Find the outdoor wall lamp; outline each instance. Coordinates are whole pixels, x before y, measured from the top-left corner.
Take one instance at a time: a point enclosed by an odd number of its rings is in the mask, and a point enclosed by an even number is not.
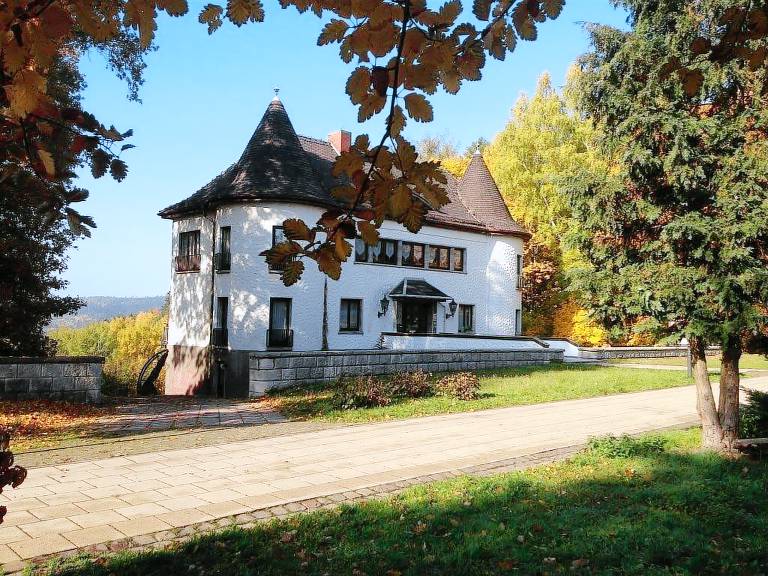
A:
[[[449,314],[446,315],[446,319],[454,316],[457,310],[458,306],[458,305],[453,298],[448,304]]]
[[[379,302],[380,306],[380,310],[378,312],[378,317],[380,317],[384,316],[387,312],[389,305],[389,300],[385,295]]]

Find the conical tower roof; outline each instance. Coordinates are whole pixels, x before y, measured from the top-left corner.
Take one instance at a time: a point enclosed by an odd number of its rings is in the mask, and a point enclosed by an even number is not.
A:
[[[504,200],[479,150],[474,153],[470,163],[457,186],[457,192],[460,200],[470,214],[487,227],[490,232],[526,236],[530,237],[530,233],[517,223],[511,216]]]
[[[198,211],[210,206],[232,201],[257,200],[289,201],[328,205],[329,201],[328,193],[323,189],[319,175],[313,169],[310,158],[304,149],[279,98],[275,97],[269,105],[238,161],[208,184],[188,198],[161,211],[159,216],[170,217],[192,211]]]

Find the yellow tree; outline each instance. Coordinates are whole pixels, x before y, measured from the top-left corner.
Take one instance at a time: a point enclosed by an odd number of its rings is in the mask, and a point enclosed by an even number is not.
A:
[[[545,73],[540,78],[533,97],[521,96],[513,107],[510,120],[484,151],[484,157],[513,216],[533,232],[533,239],[526,247],[524,299],[526,303],[526,325],[532,333],[571,337],[586,344],[602,343],[601,330],[589,320],[588,314],[564,299],[563,270],[578,259],[578,255],[563,248],[562,239],[573,224],[567,193],[567,184],[570,178],[584,170],[594,173],[604,173],[609,167],[598,153],[595,143],[596,132],[591,123],[578,116],[568,104],[567,98],[554,90],[549,74]],[[572,79],[573,71],[569,75],[569,84]]]

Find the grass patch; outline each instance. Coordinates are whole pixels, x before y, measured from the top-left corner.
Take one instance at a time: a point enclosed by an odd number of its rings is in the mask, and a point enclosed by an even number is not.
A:
[[[272,392],[267,400],[282,414],[295,419],[317,419],[334,422],[368,422],[488,409],[572,399],[586,398],[619,393],[666,388],[691,384],[685,373],[673,371],[644,371],[628,368],[562,364],[546,366],[534,366],[483,372],[478,373],[481,385],[479,399],[464,401],[442,396],[399,400],[385,407],[344,410],[336,407],[332,401],[332,385],[302,387]]]
[[[114,412],[114,408],[97,406],[86,404],[46,400],[2,400],[0,404],[0,426],[11,429],[11,445],[14,452],[19,452],[56,446],[64,442],[88,436],[99,419]]]
[[[729,460],[698,450],[698,430],[657,434],[639,441],[646,449],[631,449],[632,457],[591,449],[563,463],[486,478],[463,478],[416,487],[391,498],[273,521],[248,530],[234,529],[202,537],[166,551],[118,554],[98,559],[85,556],[56,561],[34,572],[42,576],[146,576],[176,574],[213,575],[315,575],[332,574],[381,576],[535,574],[636,574],[641,575],[762,574],[768,569],[768,539],[764,538],[768,517],[768,464]]]
[[[648,364],[678,366],[686,366],[687,361],[685,357],[666,357],[662,358],[633,358],[617,359],[609,360],[613,364]],[[768,370],[768,358],[762,355],[756,354],[744,354],[740,360],[740,369],[747,369]],[[719,356],[707,356],[708,369],[719,370],[721,367],[721,362]]]

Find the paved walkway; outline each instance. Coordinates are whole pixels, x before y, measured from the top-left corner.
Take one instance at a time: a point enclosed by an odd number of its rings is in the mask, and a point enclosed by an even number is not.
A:
[[[287,420],[263,403],[251,401],[207,398],[158,396],[151,398],[131,398],[125,402],[117,402],[115,413],[105,417],[97,429],[101,432],[123,434],[209,427],[253,425],[282,422]]]
[[[30,470],[28,479],[18,491],[9,490],[0,496],[0,503],[10,507],[5,523],[0,528],[0,562],[12,566],[34,557],[192,524],[310,498],[332,495],[442,472],[448,472],[584,443],[590,436],[639,432],[665,427],[684,425],[695,422],[695,394],[692,386],[670,389],[366,425],[353,426],[197,448],[149,453]],[[751,387],[768,388],[768,378],[754,378],[744,383]]]

